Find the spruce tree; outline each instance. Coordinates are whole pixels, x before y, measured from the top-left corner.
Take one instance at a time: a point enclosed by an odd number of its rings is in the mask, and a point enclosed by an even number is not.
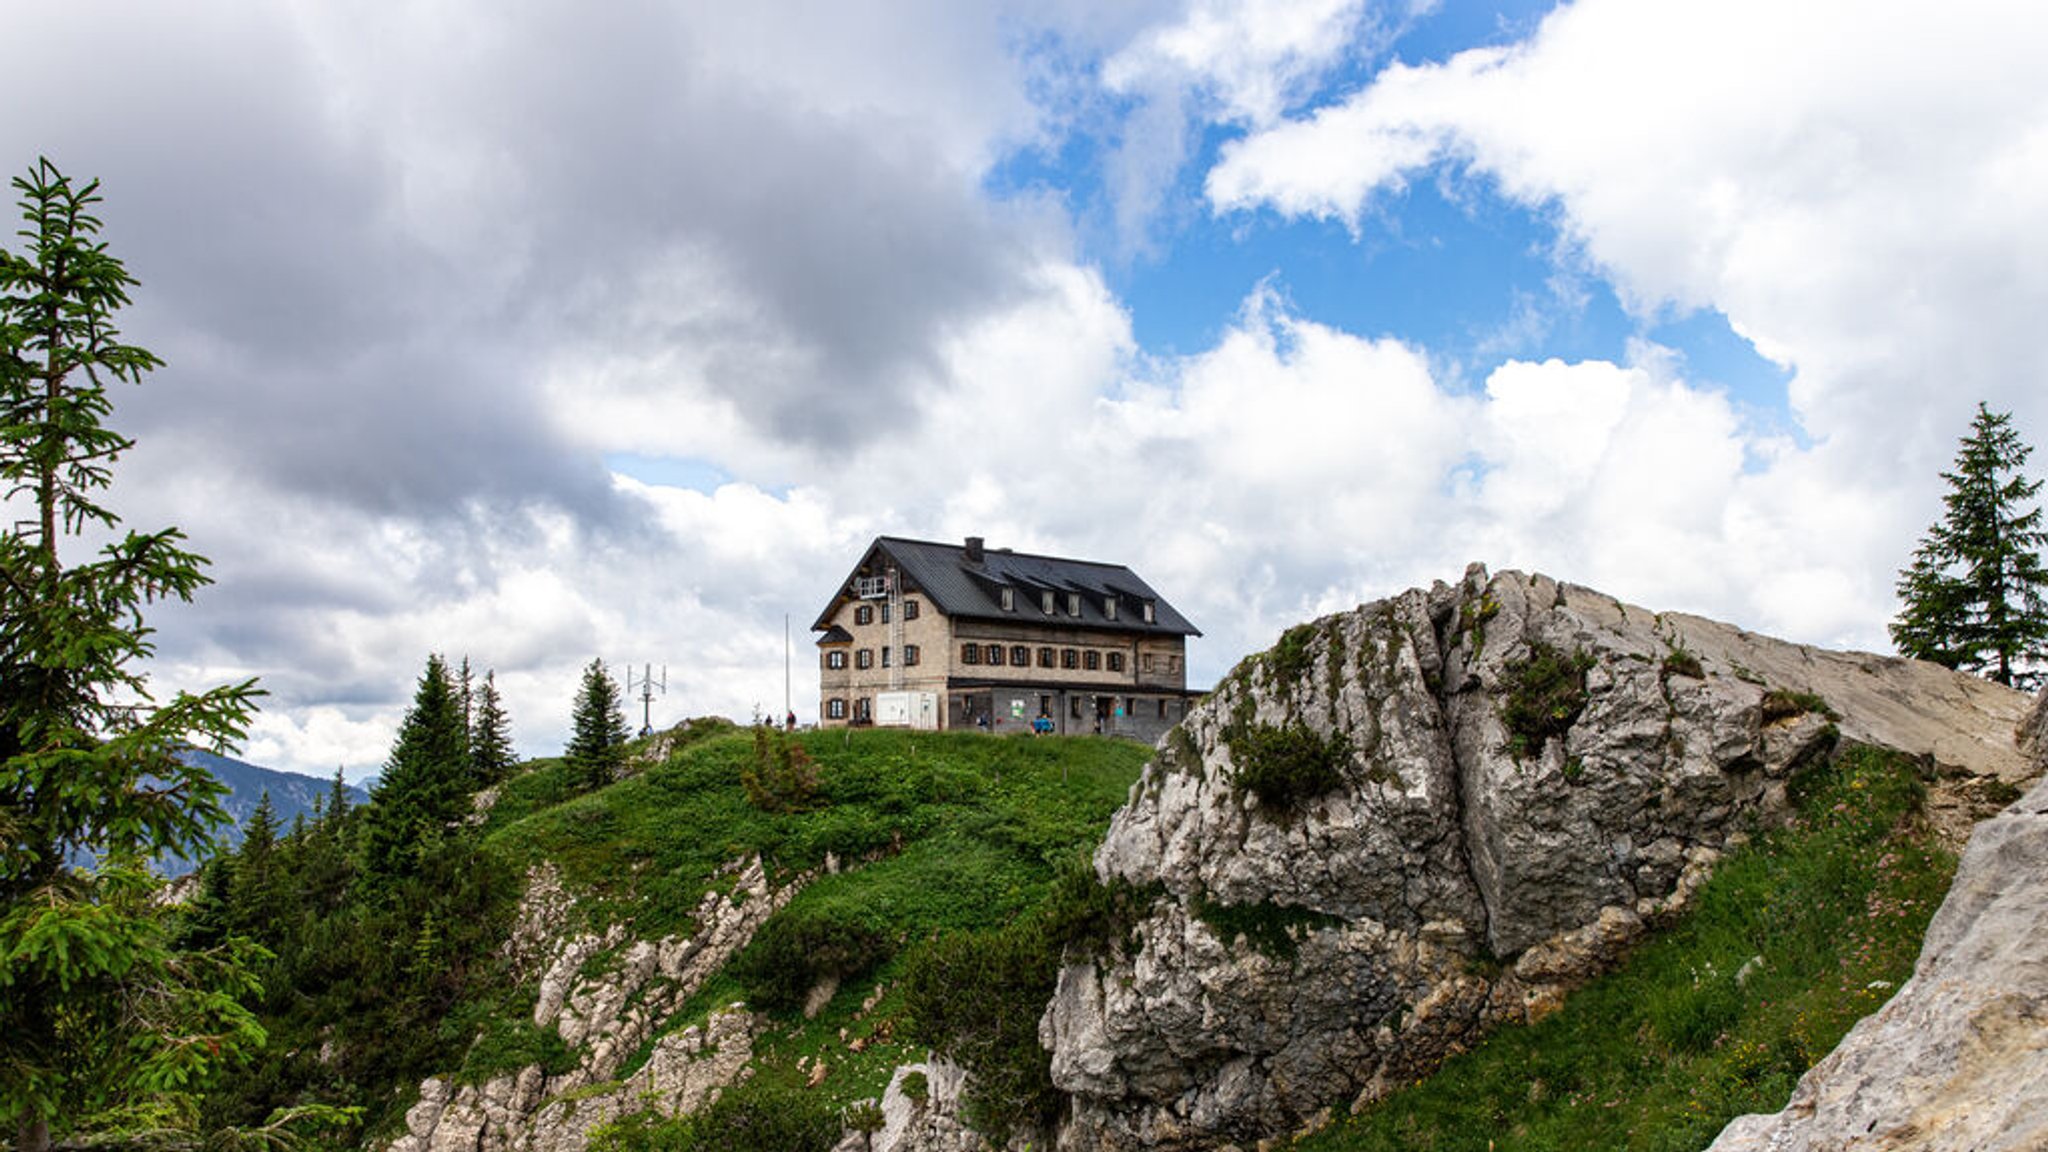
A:
[[[509,721],[494,681],[494,671],[487,670],[481,682],[472,716],[470,738],[470,754],[473,774],[479,783],[486,786],[500,782],[510,775],[515,759],[510,736]]]
[[[1911,565],[1901,572],[1896,588],[1904,606],[1889,631],[1902,654],[1983,675],[2002,684],[2025,688],[2038,680],[2041,673],[2028,667],[2048,653],[2048,571],[2043,568],[2040,551],[2048,540],[2039,506],[2028,506],[2042,485],[2040,480],[2028,481],[2019,471],[2032,451],[2011,426],[2010,413],[1993,413],[1980,401],[1970,434],[1962,440],[1954,471],[1941,473],[1948,486],[1944,515],[1921,540]]]
[[[476,690],[469,658],[466,653],[462,658],[457,676],[457,689],[459,694],[462,726],[466,743],[474,733],[474,711]]]
[[[416,688],[414,701],[401,724],[397,740],[365,816],[361,848],[366,879],[388,879],[416,874],[422,842],[437,838],[468,813],[473,786],[469,768],[467,739],[458,692],[443,658],[431,654]]]
[[[620,690],[599,659],[594,659],[585,670],[574,705],[572,720],[572,739],[565,753],[571,776],[586,788],[598,788],[611,782],[624,759],[624,747],[630,733],[623,711]]]
[[[55,1140],[107,1142],[193,1132],[200,1089],[218,1069],[263,1044],[263,1032],[241,1002],[254,991],[245,953],[231,940],[190,948],[177,939],[147,860],[167,853],[195,858],[224,819],[221,784],[177,753],[191,744],[228,745],[241,738],[259,694],[252,680],[155,703],[141,669],[153,650],[144,610],[161,599],[187,600],[208,582],[204,558],[185,549],[178,529],[126,533],[100,493],[112,484],[111,464],[133,443],[109,426],[112,383],[136,384],[161,362],[147,350],[122,343],[113,319],[136,282],[99,238],[97,181],[75,185],[45,159],[15,181],[25,222],[22,253],[0,249],[0,497],[31,513],[0,535],[0,850],[0,1124],[12,1125],[15,1152],[45,1152]],[[94,558],[78,563],[64,548],[83,534],[109,541]],[[103,863],[86,872],[69,864],[74,849],[87,849]]]
[[[235,855],[236,860],[233,897],[231,902],[232,922],[238,931],[258,930],[286,914],[287,899],[283,891],[278,864],[279,827],[270,795],[266,788],[243,828],[243,839]]]
[[[338,766],[331,780],[324,809],[321,813],[322,818],[328,820],[338,820],[346,815],[350,810],[348,791],[342,768]]]

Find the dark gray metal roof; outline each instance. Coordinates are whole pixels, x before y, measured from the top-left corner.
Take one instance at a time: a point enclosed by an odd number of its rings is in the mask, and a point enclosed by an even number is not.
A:
[[[882,575],[892,561],[904,579],[905,591],[924,595],[940,611],[952,617],[1087,628],[1127,633],[1199,636],[1201,632],[1129,568],[1120,565],[982,548],[978,563],[961,544],[946,544],[884,536],[876,539],[812,626],[814,631],[826,630],[839,603],[854,597],[853,585],[857,577]],[[1080,593],[1080,615],[1068,615],[1068,593]],[[1005,611],[1000,600],[1003,588],[1014,590],[1013,608]],[[1042,611],[1042,593],[1055,593],[1054,613]],[[1116,620],[1105,616],[1105,601],[1113,596],[1118,603]],[[1154,621],[1146,623],[1142,609],[1147,600],[1154,604]]]

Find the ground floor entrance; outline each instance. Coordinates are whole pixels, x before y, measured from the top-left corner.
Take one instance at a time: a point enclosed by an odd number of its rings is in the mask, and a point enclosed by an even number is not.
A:
[[[1191,698],[1179,693],[1120,693],[1058,686],[955,686],[946,693],[945,726],[950,729],[982,730],[996,734],[1101,734],[1153,742],[1184,717]]]

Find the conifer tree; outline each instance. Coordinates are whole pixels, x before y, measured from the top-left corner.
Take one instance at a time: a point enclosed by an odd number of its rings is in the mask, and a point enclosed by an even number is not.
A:
[[[278,824],[273,803],[267,787],[260,793],[258,802],[243,828],[243,843],[244,855],[265,855],[274,847],[278,839]]]
[[[244,825],[242,842],[237,850],[231,904],[231,922],[241,932],[266,925],[285,914],[286,898],[278,872],[279,827],[270,795],[266,788]]]
[[[1953,471],[1941,473],[1949,485],[1943,518],[1929,529],[1895,586],[1904,606],[1889,629],[1902,654],[1983,675],[2002,684],[2026,688],[2041,675],[2028,667],[2048,653],[2048,571],[2043,569],[2040,551],[2048,540],[2039,506],[2027,506],[2042,486],[2019,473],[2031,451],[2011,426],[2010,413],[1993,413],[1980,401],[1970,434],[1962,440]]]
[[[623,713],[620,690],[599,659],[594,659],[585,670],[574,705],[572,720],[572,738],[565,754],[571,776],[586,788],[598,788],[611,782],[624,759],[624,746],[631,733]]]
[[[411,707],[400,725],[398,737],[367,812],[361,845],[365,878],[386,879],[415,874],[422,841],[438,838],[467,813],[472,787],[460,699],[444,660],[437,654],[429,656]]]
[[[334,820],[344,816],[350,811],[351,807],[342,768],[338,766],[332,778],[324,809],[321,815],[324,819]]]
[[[153,651],[144,610],[161,599],[187,600],[207,582],[204,558],[185,549],[178,529],[127,533],[103,499],[114,460],[133,443],[107,425],[113,382],[136,384],[161,361],[145,349],[122,343],[113,319],[136,282],[99,239],[97,181],[76,185],[42,159],[14,182],[25,222],[22,253],[0,249],[0,498],[20,501],[31,515],[0,534],[0,860],[0,1125],[11,1125],[15,1152],[45,1152],[55,1140],[118,1140],[139,1131],[192,1132],[200,1086],[221,1066],[261,1045],[264,1035],[241,1001],[253,991],[244,953],[231,940],[211,949],[186,949],[175,938],[146,860],[164,853],[194,856],[224,820],[221,785],[202,767],[177,756],[190,743],[226,745],[242,737],[258,692],[252,680],[156,704],[140,668]],[[75,563],[63,546],[83,534],[111,540],[94,559]],[[102,864],[82,873],[67,862],[78,847],[92,851]]]
[[[462,658],[457,677],[457,688],[459,695],[462,725],[465,741],[470,739],[474,731],[475,686],[469,657],[465,654]]]
[[[494,671],[487,670],[481,682],[472,716],[470,736],[470,754],[473,774],[481,785],[495,784],[510,775],[515,759],[510,736],[509,720],[494,681]]]

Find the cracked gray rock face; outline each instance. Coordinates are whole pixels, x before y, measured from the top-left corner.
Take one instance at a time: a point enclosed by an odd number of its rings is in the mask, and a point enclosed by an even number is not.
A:
[[[1698,617],[1652,612],[1540,576],[1472,568],[1460,583],[1413,591],[1291,630],[1274,650],[1246,661],[1162,743],[1095,857],[1099,877],[1162,891],[1126,951],[1066,966],[1040,1028],[1057,1084],[1074,1102],[1060,1146],[1072,1150],[1245,1146],[1412,1081],[1491,1027],[1544,1013],[1685,902],[1719,857],[1755,828],[1784,819],[1786,780],[1840,738],[1898,748],[1958,771],[2022,780],[2030,771],[2012,736],[2028,702],[2020,693],[1913,661],[1789,645]],[[1286,733],[1335,772],[1252,788],[1274,765],[1258,734]],[[1215,927],[1261,920],[1291,925],[1290,951]]]

